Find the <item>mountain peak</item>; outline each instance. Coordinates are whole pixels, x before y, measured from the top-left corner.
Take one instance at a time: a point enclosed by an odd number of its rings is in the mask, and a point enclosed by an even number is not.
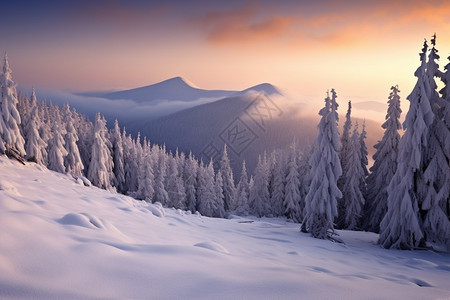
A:
[[[252,90],[259,92],[263,92],[267,95],[283,95],[281,91],[270,83],[263,83],[251,87],[241,92],[246,92]]]
[[[197,88],[195,85],[188,80],[180,76],[176,76],[176,77],[171,78],[160,82],[155,85],[160,85],[178,87],[186,87]]]

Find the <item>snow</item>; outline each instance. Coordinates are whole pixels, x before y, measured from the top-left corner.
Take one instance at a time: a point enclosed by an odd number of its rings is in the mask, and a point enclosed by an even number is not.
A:
[[[450,297],[450,254],[427,251],[404,251],[383,249],[376,245],[378,234],[364,232],[338,231],[345,244],[310,238],[309,234],[300,233],[298,224],[288,222],[284,219],[241,217],[234,216],[229,219],[213,219],[136,200],[123,195],[81,185],[68,175],[55,173],[35,164],[22,165],[1,155],[0,167],[0,299],[88,299],[97,298],[120,299],[366,299],[446,299]],[[154,211],[165,212],[156,216]]]

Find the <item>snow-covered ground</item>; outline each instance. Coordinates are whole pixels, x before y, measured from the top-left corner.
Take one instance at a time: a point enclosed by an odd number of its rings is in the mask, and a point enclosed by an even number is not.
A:
[[[233,218],[228,220],[207,218],[177,210],[167,209],[95,188],[82,186],[68,176],[52,172],[33,164],[23,166],[2,156],[0,160],[0,299],[19,298],[66,299],[79,298],[146,299],[450,299],[450,254],[427,251],[407,251],[385,250],[376,245],[377,235],[372,233],[339,231],[345,245],[315,239],[299,232],[299,225],[276,219]]]

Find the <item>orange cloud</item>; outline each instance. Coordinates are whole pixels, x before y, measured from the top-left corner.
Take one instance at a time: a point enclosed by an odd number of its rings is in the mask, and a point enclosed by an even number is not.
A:
[[[354,6],[346,1],[341,1],[342,5],[340,11],[333,8],[340,6],[335,3],[332,9],[312,15],[304,12],[301,2],[293,5],[291,11],[286,12],[272,12],[262,4],[247,4],[227,12],[212,12],[207,14],[197,22],[197,26],[201,29],[207,42],[216,46],[235,46],[240,47],[244,45],[259,47],[261,43],[267,45],[271,45],[276,48],[281,46],[288,49],[302,47],[353,47],[366,44],[376,37],[381,39],[395,36],[395,32],[399,34],[418,34],[414,30],[424,22],[428,26],[421,28],[426,31],[431,30],[430,35],[447,25],[450,15],[450,3],[437,1],[412,1],[406,5],[404,1],[380,1]]]

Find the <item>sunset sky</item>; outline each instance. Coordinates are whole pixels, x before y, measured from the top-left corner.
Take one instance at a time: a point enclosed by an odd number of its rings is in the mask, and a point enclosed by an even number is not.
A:
[[[441,67],[447,64],[450,53],[450,1],[347,1],[343,0],[313,1],[82,1],[18,1],[2,3],[0,14],[0,50],[8,52],[14,78],[20,86],[77,91],[131,88],[150,84],[176,76],[185,77],[201,88],[239,90],[263,82],[269,82],[279,87],[292,97],[301,101],[321,103],[327,89],[334,87],[341,101],[386,101],[391,85],[399,84],[403,100],[416,82],[413,73],[419,64],[418,55],[424,39],[436,32]]]

